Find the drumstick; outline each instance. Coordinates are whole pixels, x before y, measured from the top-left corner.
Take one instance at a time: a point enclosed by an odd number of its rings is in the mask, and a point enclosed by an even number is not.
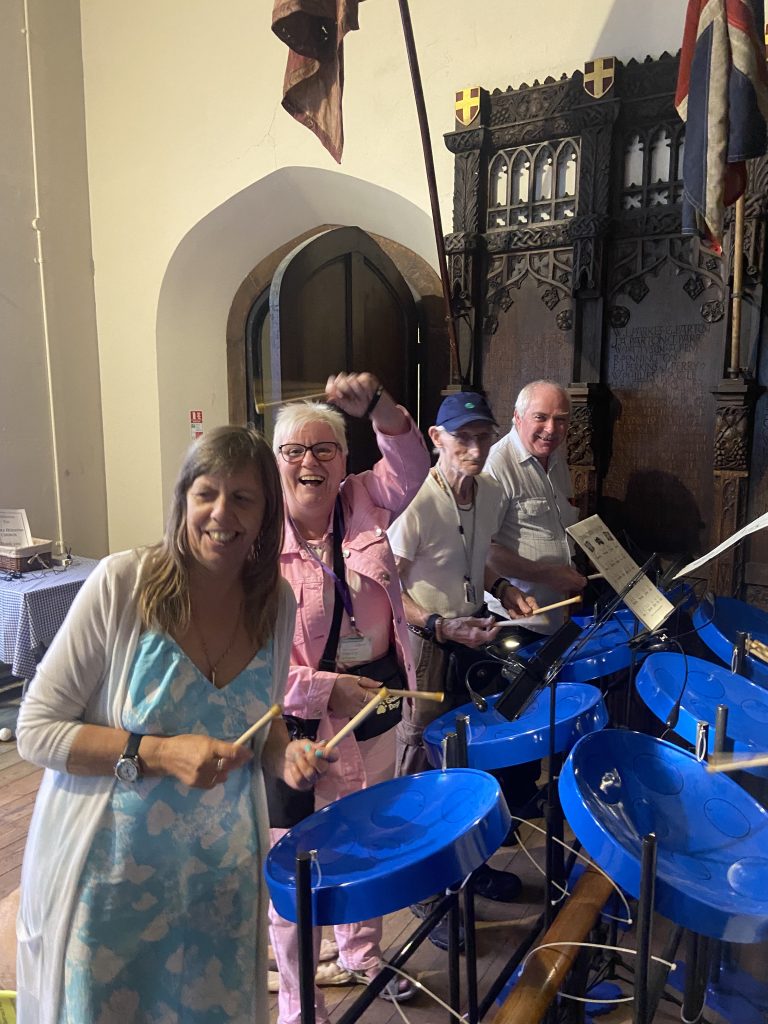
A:
[[[389,694],[389,692],[386,687],[381,687],[376,693],[372,700],[366,703],[362,709],[326,743],[322,749],[326,751],[332,749],[344,738],[351,732],[374,711],[377,707]]]
[[[768,766],[768,753],[758,755],[735,758],[730,758],[722,756],[714,758],[707,765],[707,771],[711,773],[718,772],[728,772],[754,768]]]
[[[540,608],[533,609],[531,617],[566,606],[581,602],[582,598],[580,594],[575,596]],[[519,617],[511,621],[523,621],[524,623],[526,617]]]
[[[593,581],[599,579],[604,579],[604,574],[600,572],[587,575],[586,578],[589,581]]]
[[[239,746],[245,744],[253,735],[270,722],[279,716],[282,712],[282,708],[280,704],[273,704],[267,712],[245,732],[239,738],[234,741],[234,745]]]
[[[263,410],[290,402],[315,400],[326,398],[326,391],[321,392],[292,396],[266,402],[259,402],[254,398],[254,405],[255,411],[259,416]]]
[[[388,694],[391,696],[409,698],[413,698],[432,701],[440,703],[444,702],[445,694],[442,692],[432,692],[416,690],[388,689]]]
[[[768,646],[759,641],[753,640],[748,643],[747,648],[748,652],[754,656],[765,662],[768,662]]]

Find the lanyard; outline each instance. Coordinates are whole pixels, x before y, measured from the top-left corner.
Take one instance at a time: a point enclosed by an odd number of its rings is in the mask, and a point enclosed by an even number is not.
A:
[[[475,603],[476,599],[475,590],[472,579],[472,566],[474,545],[476,533],[476,493],[473,495],[471,537],[468,545],[465,531],[462,523],[459,505],[453,492],[439,467],[434,467],[440,483],[450,496],[453,502],[456,513],[458,529],[464,551],[465,563],[465,572],[464,576],[465,594],[468,603]]]
[[[354,615],[351,593],[346,580],[343,555],[341,549],[344,532],[344,523],[340,497],[337,499],[334,507],[333,524],[333,538],[334,568],[329,567],[310,545],[304,540],[290,516],[289,520],[300,543],[305,550],[320,566],[323,572],[333,581],[336,592],[348,616],[353,630],[359,634]]]

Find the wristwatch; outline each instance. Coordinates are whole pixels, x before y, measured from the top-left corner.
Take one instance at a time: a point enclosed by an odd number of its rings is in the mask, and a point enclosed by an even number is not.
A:
[[[424,626],[419,626],[408,623],[408,629],[415,634],[431,642],[436,642],[436,634],[439,623],[442,623],[443,617],[436,613],[429,615]]]
[[[139,734],[131,733],[125,748],[115,765],[114,770],[115,776],[120,780],[127,783],[134,783],[140,780],[143,775],[142,765],[138,755],[139,746],[143,736]]]

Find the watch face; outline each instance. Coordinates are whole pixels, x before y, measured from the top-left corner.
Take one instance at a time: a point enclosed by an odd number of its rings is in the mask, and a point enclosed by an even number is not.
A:
[[[122,757],[117,763],[115,767],[115,774],[117,778],[124,782],[131,783],[137,781],[140,775],[137,759],[128,757]]]

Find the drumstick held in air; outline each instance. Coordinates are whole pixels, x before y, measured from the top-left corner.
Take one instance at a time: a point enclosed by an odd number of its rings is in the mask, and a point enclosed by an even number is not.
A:
[[[391,696],[426,700],[441,703],[444,701],[445,695],[443,692],[432,692],[416,690],[398,689],[388,689],[388,694]]]
[[[316,393],[291,396],[265,402],[258,402],[254,397],[254,405],[255,411],[259,416],[263,410],[290,402],[317,400],[326,398],[326,391]]]
[[[326,743],[322,750],[331,750],[373,712],[381,702],[389,696],[389,692],[386,687],[382,687],[376,693],[372,700],[366,703],[362,709]]]
[[[582,602],[581,594],[576,596],[533,610],[532,614],[533,616],[566,606]],[[512,620],[524,622],[526,617],[519,617]]]
[[[266,725],[279,716],[282,712],[282,708],[280,704],[273,704],[267,712],[245,732],[239,738],[234,741],[234,745],[239,746],[244,744],[257,732]]]
[[[722,757],[718,758],[716,757],[707,764],[707,771],[711,773],[718,772],[728,772],[768,766],[768,753],[758,755],[735,758]]]

